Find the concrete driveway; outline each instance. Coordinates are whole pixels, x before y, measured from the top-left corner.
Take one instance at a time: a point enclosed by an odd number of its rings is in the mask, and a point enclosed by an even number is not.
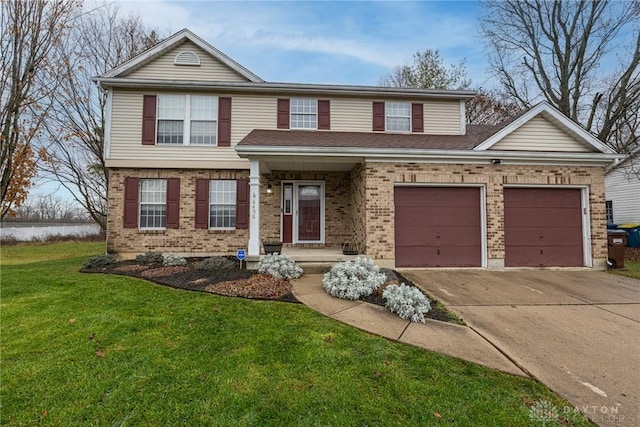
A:
[[[497,272],[481,271],[461,271],[403,270],[402,274],[461,316],[468,325],[494,345],[519,366],[570,402],[576,408],[558,408],[560,414],[577,408],[599,425],[640,426],[640,281],[599,272],[534,270]]]

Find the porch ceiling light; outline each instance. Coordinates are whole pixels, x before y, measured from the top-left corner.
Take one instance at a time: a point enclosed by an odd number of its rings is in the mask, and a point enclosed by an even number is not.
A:
[[[269,184],[267,184],[267,194],[271,194],[272,192],[272,186],[269,182]]]

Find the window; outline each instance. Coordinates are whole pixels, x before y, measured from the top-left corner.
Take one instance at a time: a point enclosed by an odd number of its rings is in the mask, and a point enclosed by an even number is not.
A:
[[[291,98],[290,103],[291,124],[290,129],[317,129],[317,99],[297,98]]]
[[[231,229],[236,227],[236,191],[237,185],[235,180],[211,180],[209,188],[209,228],[229,228]]]
[[[407,102],[385,102],[385,117],[386,131],[395,132],[411,132],[411,103]]]
[[[609,200],[605,202],[606,204],[606,220],[609,224],[614,222],[613,211],[613,202],[610,200]]]
[[[216,136],[218,109],[218,98],[213,96],[191,95],[158,95],[157,123],[157,144],[196,145],[216,145]]]
[[[140,228],[165,228],[166,224],[166,179],[142,179],[140,182],[140,207],[139,224]]]

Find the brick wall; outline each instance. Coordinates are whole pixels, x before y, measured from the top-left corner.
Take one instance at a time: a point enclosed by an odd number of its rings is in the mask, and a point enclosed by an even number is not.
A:
[[[108,196],[107,251],[119,253],[124,256],[150,251],[172,252],[190,255],[195,254],[235,254],[237,249],[248,247],[248,230],[211,230],[195,228],[195,184],[197,178],[212,179],[231,179],[248,178],[249,172],[245,170],[191,170],[169,169],[110,169],[110,178]],[[152,178],[180,178],[180,219],[179,228],[155,231],[146,231],[135,228],[123,228],[124,198],[124,187],[125,177]]]
[[[588,185],[589,195],[592,256],[595,260],[604,260],[607,256],[604,192],[604,173],[602,168],[595,167],[525,166],[497,165],[437,164],[397,163],[366,163],[365,170],[366,180],[366,217],[365,221],[366,237],[366,254],[380,260],[392,260],[395,255],[393,218],[395,214],[393,196],[394,183],[465,184],[483,184],[486,188],[487,238],[489,262],[504,259],[503,198],[502,190],[505,184],[551,185]]]

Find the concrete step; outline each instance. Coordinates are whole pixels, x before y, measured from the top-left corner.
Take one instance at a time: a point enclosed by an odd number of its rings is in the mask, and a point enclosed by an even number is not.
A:
[[[304,274],[323,274],[328,272],[333,266],[336,262],[296,262],[296,264],[300,266],[303,270]]]

